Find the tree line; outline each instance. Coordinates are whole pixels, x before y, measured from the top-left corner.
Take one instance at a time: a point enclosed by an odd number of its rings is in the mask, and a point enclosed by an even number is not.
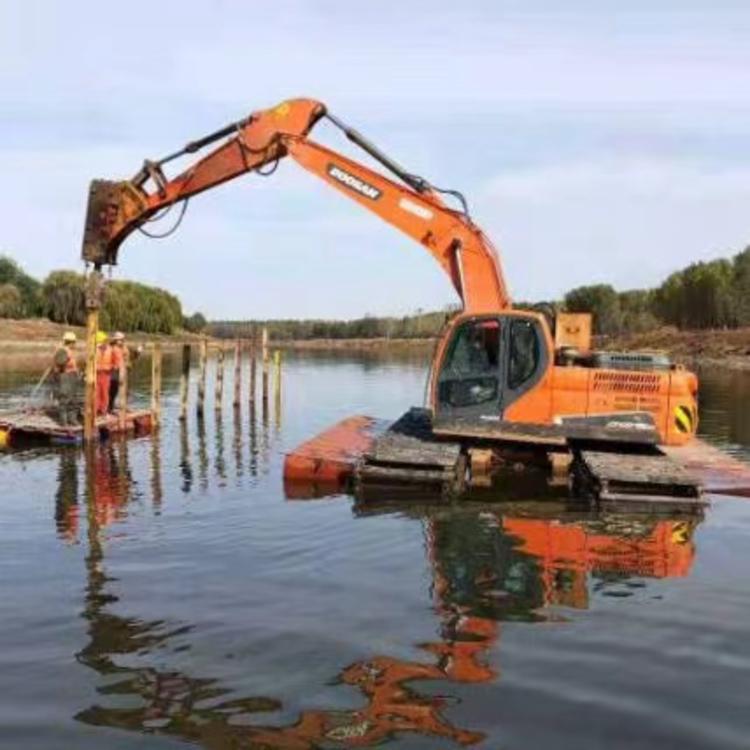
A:
[[[643,332],[659,326],[670,325],[683,329],[703,329],[750,326],[750,246],[732,258],[694,263],[672,274],[657,288],[616,291],[609,283],[580,286],[567,292],[562,300],[542,303],[520,302],[515,307],[548,311],[590,312],[593,316],[596,334],[612,335],[627,332]],[[208,329],[212,335],[221,338],[246,338],[254,335],[265,325],[274,340],[372,338],[427,338],[437,336],[445,322],[455,313],[456,307],[440,312],[423,312],[401,317],[381,317],[367,316],[352,320],[273,320],[217,321],[209,324]]]
[[[83,275],[69,270],[54,270],[41,282],[28,274],[8,256],[0,256],[0,317],[11,318],[45,317],[54,322],[70,325],[83,325],[85,321],[85,280]],[[180,300],[174,295],[162,289],[131,281],[118,280],[107,282],[100,321],[103,329],[130,332],[138,331],[149,333],[172,334],[181,329],[200,331],[206,327],[206,319],[199,313],[184,317]]]
[[[425,312],[419,311],[413,315],[398,317],[377,317],[369,315],[353,320],[299,320],[293,319],[234,321],[216,321],[209,323],[208,330],[210,334],[219,338],[252,338],[263,327],[267,328],[270,337],[277,341],[320,339],[371,339],[376,338],[409,339],[431,338],[437,335],[446,321],[455,312],[453,307],[441,312]]]
[[[566,293],[563,304],[565,309],[572,312],[590,312],[594,315],[596,333],[614,335],[624,332],[642,332],[664,324],[683,329],[699,329],[734,328],[750,325],[750,246],[731,258],[693,263],[669,276],[660,286],[652,289],[617,292],[611,285],[599,284],[579,287]]]
[[[570,290],[562,300],[541,305],[520,302],[517,306],[593,313],[597,334],[614,335],[625,332],[640,332],[664,325],[671,325],[681,329],[706,329],[750,326],[750,246],[733,257],[691,264],[672,274],[657,288],[618,291],[608,284],[585,285]],[[207,322],[201,312],[185,317],[179,299],[165,290],[130,281],[108,282],[102,314],[102,324],[106,329],[171,334],[182,328],[194,332],[205,331],[219,338],[249,338],[265,326],[274,340],[377,338],[414,339],[435,337],[457,308],[451,307],[439,312],[418,311],[412,315],[393,317],[366,316],[352,320],[256,320]],[[53,271],[41,282],[28,275],[9,257],[0,255],[0,317],[47,317],[52,321],[79,326],[85,322],[84,277],[72,271]]]

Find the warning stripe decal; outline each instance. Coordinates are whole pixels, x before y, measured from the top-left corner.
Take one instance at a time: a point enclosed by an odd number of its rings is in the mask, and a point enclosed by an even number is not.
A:
[[[691,433],[693,430],[693,416],[692,409],[688,406],[682,405],[676,407],[674,411],[674,419],[677,430],[683,433]]]

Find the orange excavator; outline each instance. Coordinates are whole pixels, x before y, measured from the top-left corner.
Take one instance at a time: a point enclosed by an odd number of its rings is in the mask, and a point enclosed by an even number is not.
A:
[[[123,181],[93,180],[90,189],[82,255],[95,269],[116,264],[120,245],[135,230],[154,236],[147,226],[180,203],[178,225],[191,197],[246,173],[270,174],[282,158],[290,156],[308,171],[420,243],[446,272],[463,304],[462,311],[445,324],[433,362],[428,400],[436,425],[443,424],[441,435],[487,436],[487,425],[492,425],[495,435],[503,435],[502,426],[530,426],[543,438],[547,432],[595,439],[651,433],[655,442],[676,445],[687,443],[697,429],[697,376],[659,356],[642,353],[607,354],[590,351],[590,319],[569,316],[554,332],[544,313],[513,308],[496,251],[488,238],[471,218],[465,198],[457,191],[440,189],[406,169],[328,111],[324,104],[310,99],[293,99],[267,110],[257,111],[157,161],[148,160],[132,179]],[[386,176],[309,139],[308,135],[324,117],[393,176]],[[223,142],[175,177],[167,177],[163,166],[176,159],[199,151],[218,141]]]

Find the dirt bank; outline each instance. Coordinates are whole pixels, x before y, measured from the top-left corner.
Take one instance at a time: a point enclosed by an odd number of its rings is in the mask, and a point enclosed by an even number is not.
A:
[[[726,330],[682,331],[673,328],[665,327],[642,333],[597,338],[596,347],[611,350],[653,350],[668,352],[674,360],[692,366],[717,366],[727,369],[750,370],[750,327]]]
[[[674,328],[665,327],[638,334],[626,334],[615,337],[596,337],[595,348],[614,350],[638,350],[667,352],[676,361],[691,366],[719,366],[727,369],[750,370],[750,328],[728,330],[680,331]],[[377,339],[319,339],[296,341],[273,342],[274,347],[298,350],[341,351],[380,351],[409,350],[431,352],[435,344],[435,339]]]
[[[19,361],[25,362],[38,358],[45,359],[60,341],[64,332],[70,330],[74,331],[82,342],[86,336],[84,327],[70,326],[54,323],[46,319],[0,319],[0,366]],[[141,334],[128,334],[128,341],[134,345],[145,344],[159,341],[164,348],[177,347],[186,342],[197,342],[200,337],[189,333],[182,333],[173,336]]]
[[[685,331],[664,327],[643,333],[622,335],[615,337],[597,337],[595,348],[614,350],[653,350],[667,352],[677,361],[693,366],[717,366],[727,369],[750,370],[750,328],[727,330]],[[84,328],[60,325],[44,319],[14,320],[0,318],[0,357],[4,360],[14,356],[47,356],[50,350],[60,339],[65,330],[74,330],[81,340],[85,333]],[[374,338],[370,339],[319,339],[292,341],[271,341],[271,347],[276,348],[305,351],[408,352],[431,353],[435,345],[435,339],[401,339]],[[166,348],[177,347],[186,342],[198,342],[200,335],[181,333],[173,336],[132,334],[127,338],[135,345],[158,341]]]

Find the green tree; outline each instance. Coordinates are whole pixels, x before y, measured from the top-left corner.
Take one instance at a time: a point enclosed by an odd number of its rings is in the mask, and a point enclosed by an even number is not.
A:
[[[588,312],[592,314],[595,332],[599,334],[615,334],[621,331],[622,325],[622,313],[620,305],[620,300],[617,293],[612,286],[604,284],[577,287],[565,295],[565,309],[569,312]]]
[[[204,315],[200,311],[184,318],[183,322],[183,326],[188,332],[199,333],[205,330],[207,326],[207,321]]]
[[[746,326],[750,325],[750,246],[744,250],[733,258],[733,298],[732,302],[737,324],[742,326]]]
[[[737,325],[740,317],[737,289],[737,265],[725,259],[695,263],[672,275],[655,291],[654,306],[659,316],[666,322],[682,328],[703,329]]]
[[[12,284],[19,292],[21,299],[16,315],[20,317],[30,317],[40,314],[40,283],[22,270],[16,262],[6,255],[0,255],[0,284]]]
[[[654,312],[655,306],[655,294],[653,290],[643,290],[638,289],[625,291],[618,294],[621,313],[621,329],[627,332],[642,332],[650,330],[659,325],[659,320]]]
[[[19,316],[23,306],[22,296],[19,290],[15,285],[8,283],[0,284],[0,318],[13,318]]]
[[[58,270],[50,273],[44,281],[41,288],[41,302],[42,312],[52,321],[69,325],[83,325],[86,319],[84,278],[81,274],[65,270]]]

